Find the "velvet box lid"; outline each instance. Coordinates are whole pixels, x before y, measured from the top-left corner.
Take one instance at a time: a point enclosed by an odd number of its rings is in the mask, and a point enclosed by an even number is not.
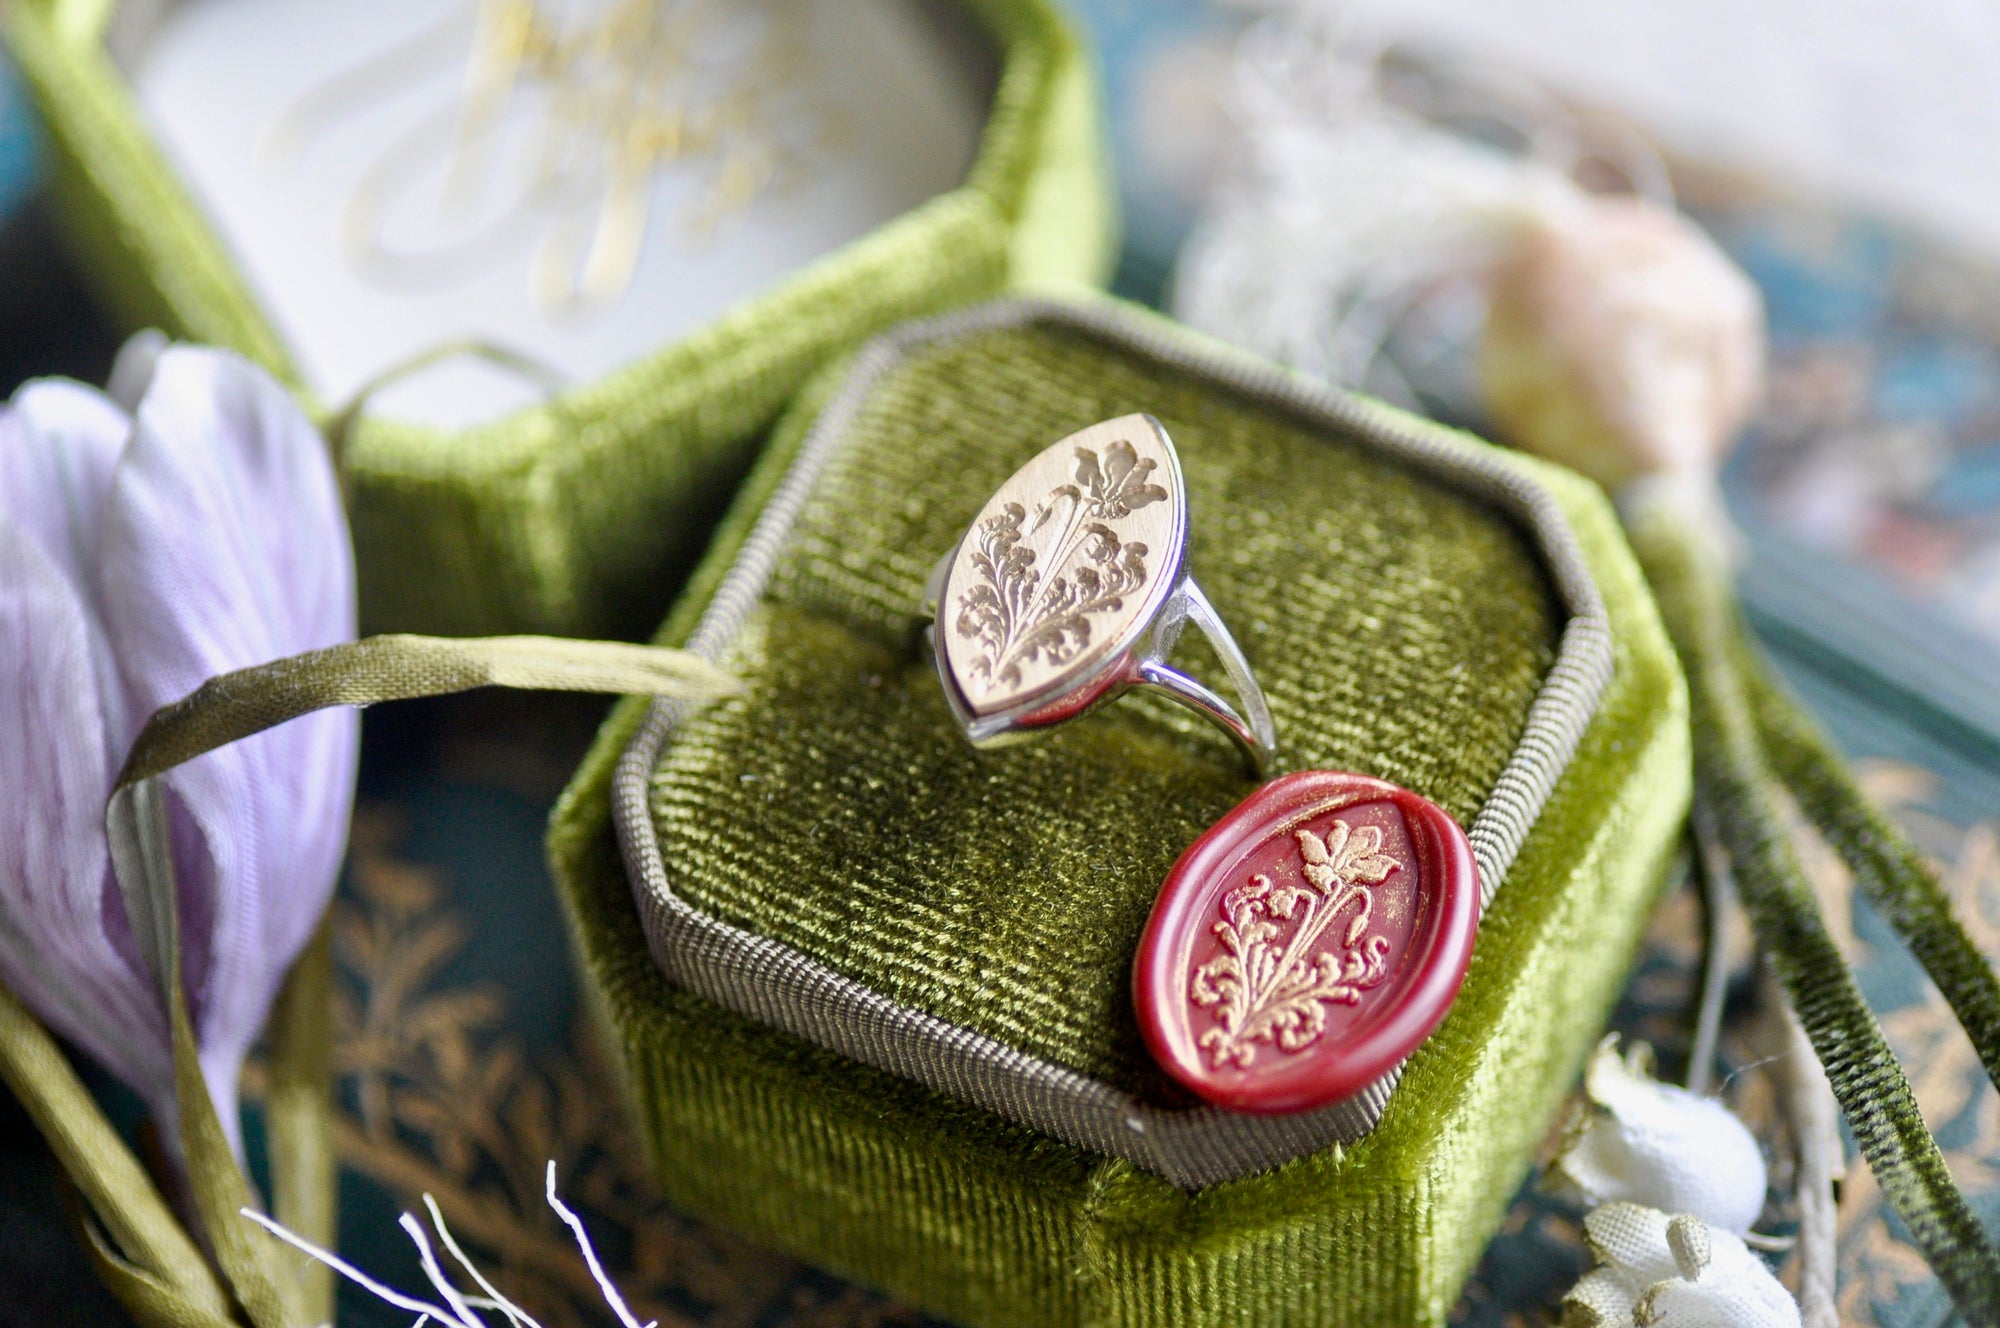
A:
[[[1051,0],[870,0],[873,23],[952,66],[924,72],[933,84],[956,78],[978,102],[966,142],[971,164],[927,198],[920,178],[916,205],[855,239],[831,229],[833,247],[792,270],[749,271],[739,299],[695,325],[651,294],[641,301],[664,330],[637,353],[493,419],[459,427],[396,413],[395,387],[359,417],[344,451],[366,629],[472,633],[517,630],[602,634],[643,629],[680,562],[698,550],[708,516],[739,477],[776,413],[819,364],[890,323],[1016,287],[1095,284],[1110,257],[1110,212],[1091,63]],[[121,321],[239,350],[285,377],[324,413],[340,407],[352,382],[315,384],[311,313],[276,300],[271,284],[309,265],[268,255],[253,218],[220,225],[212,185],[186,141],[162,141],[176,121],[145,101],[160,83],[217,97],[203,114],[227,121],[236,90],[215,91],[217,52],[173,75],[145,66],[148,34],[182,14],[215,31],[266,28],[259,40],[276,41],[292,18],[210,0],[25,0],[6,6],[5,33],[47,128],[55,202],[66,230]],[[901,149],[871,143],[880,128],[921,137],[925,126],[867,120],[846,126],[871,152],[872,169],[894,175]],[[706,282],[713,248],[687,253],[663,290]],[[530,351],[523,327],[474,322],[471,335]],[[881,113],[944,120],[918,80],[894,95],[934,110]],[[798,222],[783,197],[771,201],[766,231]],[[869,91],[867,73],[846,72],[849,102]],[[350,9],[335,5],[326,21],[366,29]],[[851,188],[828,195],[849,208],[872,206]],[[392,47],[363,82],[378,78],[407,48]],[[392,318],[377,321],[385,344],[405,333]],[[368,347],[366,324],[342,334]],[[327,88],[353,71],[326,69]]]
[[[1685,813],[1689,782],[1685,686],[1604,496],[1578,477],[1267,367],[1120,307],[1001,303],[901,329],[821,379],[797,403],[661,638],[708,654],[746,680],[743,694],[697,711],[621,706],[556,812],[550,848],[595,1003],[611,1030],[664,1185],[683,1206],[969,1324],[1440,1324],[1520,1181],[1616,996]],[[1285,768],[1340,768],[1388,779],[1435,801],[1470,829],[1487,903],[1465,987],[1444,1022],[1395,1074],[1339,1106],[1291,1117],[1245,1117],[1191,1104],[1145,1055],[1131,1009],[1129,966],[1158,883],[1181,849],[1251,788],[1228,744],[1185,713],[1132,698],[1016,749],[976,752],[959,737],[914,629],[928,567],[1013,467],[1081,424],[1144,409],[1175,437],[1190,490],[1193,567],[1270,693]]]

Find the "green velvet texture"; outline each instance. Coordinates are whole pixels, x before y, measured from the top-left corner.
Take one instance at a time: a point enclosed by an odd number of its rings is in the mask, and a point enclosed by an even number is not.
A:
[[[1411,782],[1464,816],[1491,782],[1498,746],[1478,700],[1518,725],[1526,674],[1548,658],[1548,602],[1510,530],[1476,507],[1188,377],[1068,333],[993,333],[896,370],[865,414],[859,454],[825,479],[738,667],[752,667],[753,700],[714,711],[670,744],[656,792],[671,869],[690,898],[820,952],[899,997],[1119,1079],[1139,1078],[1121,988],[1151,873],[1245,786],[1212,736],[1129,699],[1033,747],[975,757],[945,730],[895,615],[936,549],[932,532],[962,521],[1027,444],[1138,403],[1159,412],[1180,443],[1195,503],[1195,566],[1274,691],[1291,762],[1338,762]],[[680,1205],[957,1320],[976,1325],[1440,1324],[1495,1226],[1615,999],[1685,812],[1690,775],[1685,689],[1639,574],[1601,492],[1565,471],[1520,459],[1552,488],[1573,521],[1611,612],[1617,671],[1596,717],[1483,924],[1468,980],[1449,1018],[1414,1056],[1380,1126],[1363,1141],[1194,1194],[731,1014],[665,982],[649,958],[609,821],[610,769],[643,713],[636,701],[617,709],[553,818],[550,851],[594,1004],[610,1028],[663,1182]],[[661,639],[683,641],[831,384],[823,379],[787,419]],[[1319,663],[1274,651],[1272,549],[1299,549]],[[833,888],[844,873],[857,900],[903,902],[925,874],[938,895],[895,923],[862,915]],[[1399,665],[1419,659],[1466,666],[1451,683]],[[1088,898],[1053,899],[1039,873],[1059,871]],[[1065,921],[1030,918],[1013,892],[1029,891]],[[782,756],[725,750],[752,737],[779,743]],[[1078,958],[1045,941],[1082,927]],[[1232,539],[1278,541],[1234,559]],[[1072,799],[1054,814],[1022,794]],[[1143,798],[1097,786],[1138,779]],[[1416,707],[1445,705],[1456,728]]]
[[[1096,284],[1108,269],[1112,230],[1092,66],[1053,0],[963,0],[993,36],[1003,59],[977,162],[963,185],[800,271],[692,335],[598,381],[476,429],[440,430],[369,416],[354,430],[346,455],[365,629],[465,634],[532,631],[601,635],[641,631],[661,612],[665,595],[773,419],[816,367],[889,324],[1014,287]],[[291,357],[221,242],[148,135],[125,81],[104,50],[101,31],[116,0],[20,0],[2,7],[9,45],[44,116],[65,228],[119,316],[133,327],[156,325],[179,337],[233,347],[296,384]]]
[[[1193,570],[1267,689],[1286,768],[1361,769],[1420,791],[1469,823],[1518,743],[1527,710],[1553,657],[1561,618],[1532,547],[1494,513],[1368,451],[1099,353],[1076,336],[1045,328],[995,333],[946,345],[875,392],[799,524],[760,614],[725,667],[749,680],[747,692],[706,710],[670,743],[653,792],[659,838],[675,887],[699,908],[793,946],[903,1003],[1131,1089],[1160,1082],[1129,1015],[1128,962],[1159,883],[1183,847],[1251,790],[1239,756],[1221,735],[1177,707],[1120,705],[1038,741],[982,755],[959,738],[928,656],[912,647],[911,627],[930,567],[1017,466],[1081,423],[1151,409],[1177,443],[1189,489]],[[1206,682],[1228,691],[1212,656]]]

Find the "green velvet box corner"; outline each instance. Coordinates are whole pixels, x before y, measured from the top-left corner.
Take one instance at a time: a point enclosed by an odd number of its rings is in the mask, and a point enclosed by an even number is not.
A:
[[[609,798],[613,771],[645,712],[636,700],[617,709],[553,816],[549,849],[593,1003],[613,1037],[634,1106],[666,1191],[684,1208],[968,1325],[1441,1325],[1530,1165],[1622,985],[1652,900],[1673,856],[1691,785],[1685,687],[1642,578],[1602,492],[1564,470],[1505,454],[1559,502],[1596,581],[1612,628],[1614,670],[1596,710],[1482,922],[1469,977],[1449,1017],[1411,1059],[1380,1123],[1361,1140],[1189,1192],[1129,1163],[1101,1156],[740,1015],[667,981],[653,959],[618,844]],[[1213,439],[1253,437],[1268,421],[1182,365],[1066,334],[1043,346],[1033,325],[964,354],[1013,358],[1014,383],[1061,380],[1056,399],[1018,406],[1019,422],[991,415],[1007,392],[967,387],[967,362],[916,362],[905,398],[922,400],[923,426],[902,447],[1028,446],[1008,430],[1038,430],[1072,404],[1079,426],[1142,393],[1190,458]],[[1206,799],[1248,791],[1211,736],[1130,702],[1084,722],[1041,765],[1134,759],[1186,764],[1188,806],[1162,805],[1160,854],[1178,853],[1180,822],[1212,814]],[[842,375],[821,377],[791,410],[660,640],[685,642]],[[802,730],[788,778],[821,798],[873,777],[817,741],[842,721],[820,696],[790,712]],[[810,615],[895,653],[884,623],[867,624],[867,595],[843,607],[808,585]],[[1463,804],[1448,772],[1424,789],[1425,756],[1388,746],[1373,771]],[[1195,544],[1194,567],[1226,618],[1236,575],[1210,545]],[[827,815],[819,825],[790,818],[771,832],[824,839],[830,859],[861,863]],[[783,682],[748,654],[760,705],[783,705]],[[1486,445],[1415,420],[1401,424],[1449,447],[1493,455]],[[697,752],[658,780],[670,805],[673,782],[728,755]],[[827,569],[882,559],[863,532],[856,552],[824,551]],[[687,884],[727,912],[727,870]],[[981,987],[925,998],[971,1002],[955,1016],[976,1023]],[[1081,825],[1048,833],[1123,835],[1122,827]],[[898,854],[891,808],[876,851]],[[1236,623],[1255,662],[1257,625]],[[910,708],[942,707],[912,684]],[[949,762],[994,757],[939,748]],[[1189,333],[1160,334],[1212,354]],[[1135,935],[1143,909],[1116,921]],[[915,566],[918,550],[890,551]]]
[[[346,452],[364,628],[457,634],[532,631],[601,636],[643,630],[747,463],[766,429],[808,376],[830,358],[892,323],[1011,289],[1097,286],[1108,271],[1115,233],[1093,66],[1055,0],[962,0],[997,46],[999,78],[975,162],[963,184],[787,278],[697,332],[601,379],[478,428],[447,430],[370,417],[355,427]],[[45,121],[55,204],[79,257],[123,323],[235,349],[296,383],[288,353],[219,239],[153,142],[103,41],[118,0],[19,0],[2,7],[7,42]]]

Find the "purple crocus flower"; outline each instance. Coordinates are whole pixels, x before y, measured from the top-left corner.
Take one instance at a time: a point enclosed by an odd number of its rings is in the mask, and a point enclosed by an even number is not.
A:
[[[0,980],[49,1025],[142,1095],[172,1138],[177,1134],[167,1010],[112,871],[103,816],[113,781],[145,719],[213,675],[354,638],[353,559],[337,484],[324,444],[290,396],[265,373],[228,352],[134,341],[113,377],[114,397],[63,379],[28,383],[0,413],[0,808]],[[226,1129],[237,1130],[237,1077],[286,971],[320,920],[338,871],[351,807],[358,746],[358,712],[343,708],[314,714],[185,764],[163,776],[179,899],[183,973],[202,1066]]]

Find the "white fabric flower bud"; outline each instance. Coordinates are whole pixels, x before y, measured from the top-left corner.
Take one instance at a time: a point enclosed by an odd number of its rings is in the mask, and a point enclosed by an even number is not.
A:
[[[1576,1106],[1565,1126],[1560,1152],[1548,1168],[1547,1183],[1554,1191],[1588,1208],[1624,1200],[1671,1212],[1691,1213],[1710,1227],[1739,1234],[1748,1231],[1764,1206],[1767,1170],[1756,1139],[1742,1122],[1717,1100],[1655,1081],[1643,1067],[1649,1052],[1640,1043],[1621,1058],[1613,1034],[1600,1043],[1584,1076],[1587,1101]]]
[[[1712,475],[1761,393],[1765,352],[1762,299],[1753,283],[1696,225],[1673,209],[1631,198],[1606,198],[1551,212],[1497,269],[1479,364],[1488,410],[1510,443],[1581,470],[1614,493],[1635,477],[1666,473]]]
[[[1636,1203],[1612,1202],[1592,1212],[1584,1219],[1585,1237],[1600,1266],[1580,1280],[1563,1301],[1565,1328],[1799,1328],[1801,1317],[1796,1303],[1765,1265],[1735,1234],[1711,1228],[1691,1214],[1672,1215]]]

